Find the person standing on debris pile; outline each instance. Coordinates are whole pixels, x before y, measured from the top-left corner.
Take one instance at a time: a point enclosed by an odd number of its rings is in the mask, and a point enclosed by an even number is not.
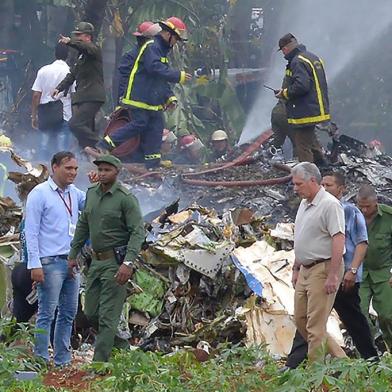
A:
[[[345,221],[343,208],[339,201],[321,186],[321,173],[314,163],[304,162],[295,166],[292,171],[294,190],[302,199],[295,220],[294,247],[295,255],[295,262],[293,267],[292,282],[295,289],[294,310],[295,322],[298,330],[308,343],[308,357],[311,362],[323,359],[327,351],[335,357],[346,357],[345,353],[335,340],[327,332],[326,327],[327,321],[332,309],[338,288],[342,280],[344,272],[343,256],[345,239]]]
[[[170,68],[167,56],[176,43],[187,40],[187,29],[185,23],[178,18],[172,17],[159,23],[162,30],[154,39],[146,42],[140,49],[131,71],[125,94],[120,103],[130,108],[131,121],[111,134],[104,137],[96,146],[103,153],[110,151],[134,136],[141,134],[141,147],[143,151],[145,165],[149,168],[159,166],[161,158],[160,151],[164,126],[163,110],[172,110],[176,108],[177,99],[172,93],[169,83],[184,83],[193,77],[188,73]]]
[[[313,162],[318,165],[325,163],[323,151],[315,133],[315,125],[323,122],[330,121],[328,90],[326,77],[322,60],[317,56],[312,53],[307,51],[305,45],[299,45],[296,39],[292,34],[288,33],[279,40],[279,47],[288,63],[286,67],[285,79],[287,83],[287,87],[282,88],[276,93],[276,97],[284,100],[287,112],[287,119],[295,135],[296,152],[300,162],[308,161]]]
[[[359,289],[362,278],[362,263],[366,254],[368,237],[365,219],[359,209],[351,203],[341,201],[344,210],[345,218],[345,245],[346,251],[344,255],[345,274],[342,283],[339,287],[333,306],[346,328],[362,358],[366,359],[373,358],[377,358],[377,351],[374,346],[371,331],[367,319],[361,310],[360,303]],[[308,347],[307,343],[297,331],[292,348],[285,365],[290,368],[296,368],[306,357]],[[345,191],[345,178],[341,173],[336,172],[325,175],[322,180],[322,185],[326,191],[341,200]]]
[[[31,279],[37,283],[38,297],[38,314],[36,324],[36,329],[45,331],[45,333],[36,333],[35,354],[48,362],[49,358],[48,348],[50,327],[57,307],[58,311],[54,336],[54,363],[58,366],[69,364],[71,360],[70,338],[72,331],[72,325],[77,311],[80,277],[78,272],[74,273],[73,278],[69,273],[67,261],[67,257],[76,226],[79,211],[83,210],[85,199],[85,194],[73,185],[78,169],[76,158],[73,153],[63,151],[54,155],[51,162],[53,174],[48,180],[34,188],[28,196],[26,206],[25,232],[28,255],[28,267],[31,271]]]
[[[87,276],[84,313],[98,331],[95,344],[94,361],[108,361],[113,347],[124,348],[130,347],[126,341],[117,337],[116,333],[127,291],[126,284],[133,274],[134,262],[140,250],[145,238],[141,213],[137,199],[124,187],[116,180],[121,167],[121,161],[116,157],[109,155],[105,155],[94,161],[98,168],[99,183],[89,188],[86,198],[86,206],[79,219],[69,255],[69,265],[72,269],[76,264],[76,257],[87,239],[91,238],[92,259]]]
[[[373,187],[369,185],[363,185],[359,190],[357,196],[358,207],[362,212],[365,217],[368,231],[369,241],[368,250],[365,258],[362,283],[360,289],[360,293],[362,310],[365,315],[369,315],[369,307],[371,302],[378,315],[379,325],[383,334],[383,338],[390,352],[392,352],[392,302],[391,300],[392,290],[389,284],[392,268],[392,207],[378,203],[377,193]]]
[[[284,102],[281,98],[272,110],[271,115],[271,127],[273,132],[273,136],[271,144],[277,149],[282,149],[284,143],[287,137],[289,138],[292,145],[293,151],[293,155],[296,156],[295,145],[295,138],[294,131],[290,127],[287,120],[287,116],[286,107]]]
[[[39,69],[38,73],[33,85],[31,124],[33,129],[39,129],[41,138],[38,151],[40,155],[40,159],[49,160],[55,151],[60,151],[69,150],[71,146],[71,133],[68,122],[72,115],[70,94],[53,99],[51,95],[58,84],[71,70],[66,62],[68,55],[68,47],[63,44],[57,44],[55,48],[55,61]]]
[[[122,99],[125,95],[130,75],[139,51],[142,46],[150,39],[151,39],[162,30],[158,23],[154,23],[150,21],[144,21],[138,25],[137,30],[131,34],[136,37],[137,43],[133,49],[122,56],[119,62],[118,70],[119,80],[117,99],[117,101],[120,105]]]
[[[75,49],[79,52],[79,56],[75,64],[71,67],[70,71],[53,92],[52,96],[55,97],[62,91],[67,94],[72,84],[76,81],[76,91],[73,95],[72,100],[72,116],[69,123],[71,130],[78,140],[79,144],[82,148],[95,144],[99,139],[95,129],[95,117],[105,100],[102,57],[101,49],[93,41],[94,27],[91,23],[85,22],[80,22],[72,33],[73,38],[61,36],[59,43],[67,45]]]

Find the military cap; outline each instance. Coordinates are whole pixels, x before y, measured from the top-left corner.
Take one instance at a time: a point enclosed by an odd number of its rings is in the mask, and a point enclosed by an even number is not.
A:
[[[293,41],[296,41],[296,39],[294,35],[290,33],[288,33],[279,39],[278,45],[279,47],[278,51],[282,49],[282,48],[288,44]]]
[[[77,24],[74,31],[72,31],[72,34],[81,34],[83,33],[92,35],[93,34],[95,29],[94,28],[93,24],[92,24],[88,22],[81,22]]]
[[[117,168],[118,169],[120,169],[122,165],[122,163],[118,158],[114,156],[109,154],[105,154],[93,161],[94,164],[98,166],[101,163],[106,163],[111,165]]]

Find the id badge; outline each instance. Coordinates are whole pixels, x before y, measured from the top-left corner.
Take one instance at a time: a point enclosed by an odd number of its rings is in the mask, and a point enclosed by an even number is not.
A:
[[[76,224],[74,224],[71,222],[69,222],[69,235],[72,237],[74,237],[76,228]]]

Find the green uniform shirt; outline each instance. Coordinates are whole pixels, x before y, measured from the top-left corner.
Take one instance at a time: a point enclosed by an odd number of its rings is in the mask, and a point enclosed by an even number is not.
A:
[[[382,204],[378,204],[378,212],[373,221],[367,226],[368,232],[368,247],[367,254],[364,261],[363,280],[367,279],[369,277],[373,283],[378,283],[387,281],[390,277],[390,270],[392,266],[392,207]]]
[[[93,43],[83,42],[73,38],[67,45],[79,51],[79,56],[75,64],[70,68],[70,72],[56,88],[60,91],[69,90],[74,81],[76,81],[76,90],[72,97],[72,104],[75,104],[87,102],[105,102],[105,95],[102,56],[101,49]]]
[[[74,259],[77,255],[88,238],[90,238],[92,249],[97,252],[107,251],[115,247],[127,245],[126,261],[132,261],[137,257],[145,238],[143,222],[139,205],[137,199],[125,188],[116,182],[111,189],[104,194],[100,184],[96,184],[89,188],[87,192],[85,208],[78,221],[74,238],[71,244],[71,249],[69,255],[69,259]]]

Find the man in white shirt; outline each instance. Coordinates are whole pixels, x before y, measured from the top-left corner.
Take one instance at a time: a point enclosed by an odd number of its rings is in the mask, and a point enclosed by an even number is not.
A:
[[[55,55],[56,59],[53,63],[46,65],[39,69],[38,73],[32,88],[33,92],[32,103],[32,127],[41,131],[41,139],[38,153],[40,158],[48,160],[52,154],[58,151],[68,151],[74,140],[69,128],[68,122],[72,115],[70,91],[53,99],[51,95],[57,85],[69,72],[69,66],[65,61],[68,56],[68,47],[63,44],[58,44],[55,49]],[[62,110],[63,114],[61,119],[61,113],[57,116],[52,112],[61,110],[61,103],[56,108],[51,107],[58,104],[49,104],[55,101],[60,101],[62,104]],[[54,121],[48,121],[48,117],[52,117]],[[54,117],[59,117],[58,122]]]

